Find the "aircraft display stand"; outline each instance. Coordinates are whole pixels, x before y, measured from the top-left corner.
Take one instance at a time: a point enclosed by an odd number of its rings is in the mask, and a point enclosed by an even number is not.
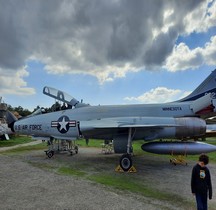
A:
[[[186,156],[187,156],[186,152],[183,154],[175,155],[173,152],[173,150],[171,156],[173,157],[170,159],[170,163],[176,165],[180,164],[181,165],[187,165]]]
[[[105,142],[101,144],[102,151],[101,149],[102,153],[106,154],[110,154],[113,153],[113,143],[109,141],[108,142],[104,141]]]
[[[48,144],[48,150],[45,151],[46,154],[48,158],[51,158],[55,153],[63,151],[68,151],[71,155],[76,154],[78,154],[78,147],[75,142],[76,141],[62,140],[52,139],[50,140],[49,140],[47,144]]]
[[[173,156],[170,160],[170,163],[176,165],[180,164],[183,165],[188,165],[186,160],[185,157],[187,156],[183,155],[179,155],[175,157],[172,155]]]
[[[128,171],[123,170],[121,166],[119,165],[118,165],[115,170],[117,172],[121,172],[119,173],[125,172],[132,173],[136,173],[137,171],[135,167],[133,166],[130,167]]]

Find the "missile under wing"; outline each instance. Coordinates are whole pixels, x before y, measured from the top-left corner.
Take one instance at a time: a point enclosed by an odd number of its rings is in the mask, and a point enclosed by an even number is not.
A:
[[[179,155],[194,155],[203,153],[207,153],[216,151],[216,146],[202,142],[198,142],[184,141],[185,142],[177,141],[164,141],[166,142],[160,141],[155,141],[157,142],[152,142],[146,143],[141,146],[142,150],[146,151],[147,152],[158,154],[162,154]]]

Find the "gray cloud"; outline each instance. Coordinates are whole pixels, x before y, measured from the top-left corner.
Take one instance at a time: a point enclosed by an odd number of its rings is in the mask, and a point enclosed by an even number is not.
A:
[[[159,67],[164,64],[168,56],[172,53],[176,39],[180,34],[191,33],[187,26],[188,21],[192,22],[197,21],[194,25],[198,25],[197,18],[198,13],[204,16],[209,2],[200,0],[171,1],[161,0],[138,0],[134,1],[126,0],[113,0],[109,1],[93,0],[67,0],[63,1],[55,0],[41,0],[33,1],[21,0],[17,1],[9,0],[8,1],[0,0],[0,25],[1,29],[0,38],[0,68],[3,70],[17,71],[25,66],[27,61],[31,59],[38,60],[45,64],[45,69],[51,73],[75,73],[79,72],[91,74],[96,76],[103,81],[107,79],[112,75],[123,75],[130,70],[146,68]],[[211,22],[210,27],[214,21],[212,17],[207,19]],[[193,32],[197,29],[193,27]]]

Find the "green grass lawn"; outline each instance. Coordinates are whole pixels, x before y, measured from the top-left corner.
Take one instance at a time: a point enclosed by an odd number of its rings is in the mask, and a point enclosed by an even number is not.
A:
[[[0,140],[0,147],[4,147],[13,146],[18,144],[22,144],[27,143],[32,141],[31,137],[27,136],[13,136],[9,139],[11,140]],[[92,147],[101,148],[101,145],[105,142],[102,140],[98,140],[90,139],[88,145],[86,145],[86,143],[85,139],[81,139],[76,142],[80,147]],[[134,154],[139,155],[145,155],[146,153],[141,148],[142,144],[145,143],[143,140],[138,140],[140,141],[134,141],[133,144],[133,148]],[[13,150],[21,151],[28,150],[45,149],[46,147],[46,143],[43,143],[43,144],[31,146],[29,146],[25,148],[19,148]],[[213,153],[208,153],[210,160],[210,162],[216,163],[216,152],[211,152]],[[204,142],[211,144],[216,145],[216,138],[212,137],[213,138],[209,138]],[[198,160],[199,155],[188,155],[187,158],[189,160]],[[161,156],[161,155],[153,154],[151,155]],[[170,155],[162,155],[164,156],[170,157]]]
[[[147,153],[148,152],[144,152],[141,148],[142,144],[146,143],[142,140],[138,140],[140,141],[134,141],[133,144],[133,148],[134,154],[139,155],[143,155]],[[89,142],[88,147],[96,147],[100,148],[102,143],[105,141],[101,140],[96,140],[90,139]],[[209,159],[210,157],[210,162],[216,163],[216,152],[211,152],[213,153],[208,153]],[[216,145],[216,138],[212,137],[207,139],[206,138],[206,142],[205,140],[204,143],[213,144],[211,145]],[[187,155],[187,159],[190,160],[198,160],[199,155]],[[85,147],[86,145],[85,140],[82,139],[77,141],[78,145],[83,146]],[[164,157],[167,156],[167,158],[171,157],[169,156],[171,155],[163,155]],[[152,154],[153,155],[157,156],[161,156],[162,155]],[[150,154],[149,152],[148,154]]]
[[[7,147],[16,145],[21,144],[27,143],[32,141],[31,137],[27,136],[20,136],[12,135],[9,140],[0,140],[0,147]]]

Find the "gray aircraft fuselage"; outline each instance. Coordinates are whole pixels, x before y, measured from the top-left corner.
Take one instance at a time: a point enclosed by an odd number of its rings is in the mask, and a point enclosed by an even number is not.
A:
[[[190,107],[191,102],[179,102],[177,103],[151,104],[129,105],[86,106],[79,108],[63,110],[55,112],[42,114],[25,118],[14,123],[14,128],[15,132],[34,136],[47,137],[51,136],[55,138],[65,139],[69,139],[73,140],[79,138],[80,134],[87,138],[92,138],[113,139],[113,137],[120,135],[127,135],[129,126],[134,129],[134,133],[133,140],[139,139],[150,140],[157,138],[170,137],[176,137],[176,133],[181,132],[177,129],[183,123],[177,118],[187,117],[190,126],[191,123],[200,130],[198,133],[203,132],[203,127],[205,127],[205,122],[192,116],[196,116]],[[187,122],[184,126],[187,126]],[[140,125],[145,125],[144,127]]]

